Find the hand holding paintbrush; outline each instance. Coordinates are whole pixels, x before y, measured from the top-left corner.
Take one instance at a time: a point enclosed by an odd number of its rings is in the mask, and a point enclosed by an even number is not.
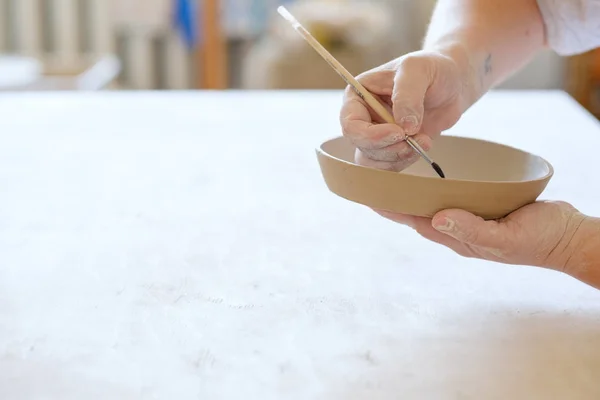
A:
[[[285,7],[281,6],[278,9],[279,14],[287,20],[299,34],[303,37],[344,80],[348,85],[352,87],[355,91],[385,122],[392,124],[396,124],[395,119],[380,102],[343,67],[292,15]],[[440,177],[444,178],[445,176],[439,165],[429,158],[425,151],[421,148],[415,140],[408,135],[404,138],[410,146],[427,162],[428,162]]]

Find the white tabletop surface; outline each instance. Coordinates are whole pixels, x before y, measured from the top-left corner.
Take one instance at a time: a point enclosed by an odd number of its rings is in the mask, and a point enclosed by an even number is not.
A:
[[[43,69],[41,64],[37,59],[22,56],[12,55],[4,55],[0,53],[0,89],[13,89],[28,85],[40,78]]]
[[[0,396],[1,400],[95,399],[361,399],[600,399],[600,292],[559,273],[536,268],[509,266],[462,258],[359,205],[340,199],[325,188],[313,150],[321,141],[339,134],[340,92],[314,93],[190,93],[0,94]],[[541,154],[553,164],[557,172],[542,197],[570,201],[583,211],[600,216],[600,185],[594,171],[600,144],[600,126],[563,93],[492,93],[471,109],[450,133],[495,140]]]

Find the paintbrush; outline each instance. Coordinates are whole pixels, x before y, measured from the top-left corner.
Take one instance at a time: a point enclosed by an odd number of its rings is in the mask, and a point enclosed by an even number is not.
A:
[[[294,29],[317,51],[323,58],[340,76],[347,84],[353,88],[358,95],[387,123],[396,124],[393,117],[381,103],[340,64],[297,20],[284,6],[279,6],[277,10],[280,15],[291,24]],[[435,171],[441,178],[446,177],[438,164],[429,158],[425,151],[421,147],[412,137],[406,135],[405,140],[426,162],[430,164]]]

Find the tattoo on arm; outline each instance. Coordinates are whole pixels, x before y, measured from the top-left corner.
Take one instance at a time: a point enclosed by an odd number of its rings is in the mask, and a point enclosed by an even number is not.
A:
[[[480,70],[479,77],[480,90],[484,91],[487,90],[486,87],[486,80],[490,74],[492,70],[492,58],[491,54],[488,54],[485,59],[483,64],[483,68]]]
[[[484,62],[484,73],[485,75],[489,75],[491,73],[492,69],[492,57],[489,53]]]

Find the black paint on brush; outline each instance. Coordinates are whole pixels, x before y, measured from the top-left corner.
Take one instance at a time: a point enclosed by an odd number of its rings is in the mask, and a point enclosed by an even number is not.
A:
[[[438,164],[434,162],[431,165],[433,168],[441,178],[445,178],[445,176],[442,170]]]

